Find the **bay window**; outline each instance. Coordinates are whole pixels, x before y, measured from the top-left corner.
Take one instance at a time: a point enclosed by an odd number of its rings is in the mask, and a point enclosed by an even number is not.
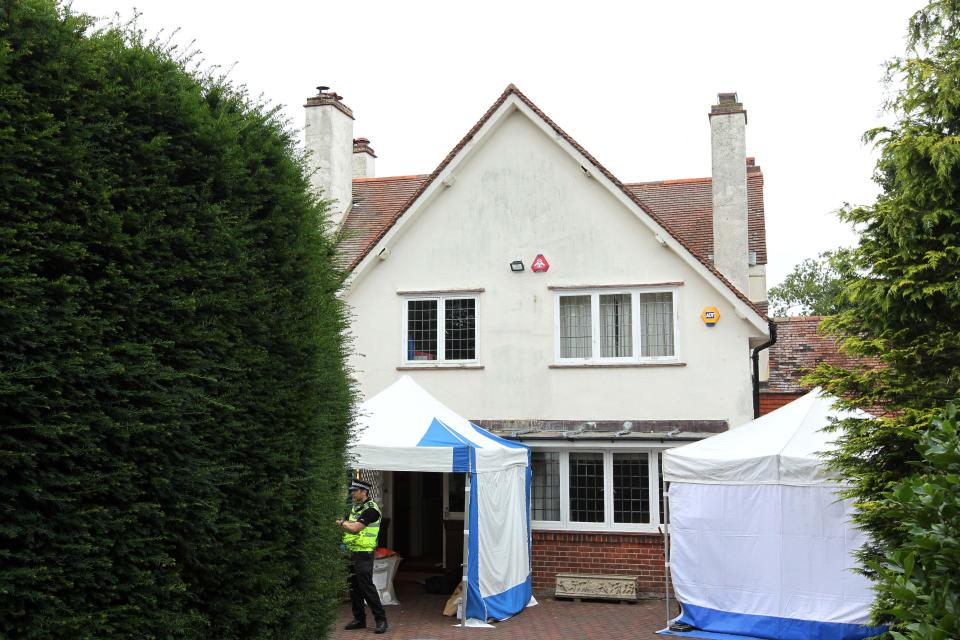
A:
[[[662,478],[660,472],[660,453],[656,450],[644,450],[617,448],[605,450],[581,449],[545,449],[532,451],[531,518],[535,529],[656,531],[661,521],[662,506]]]

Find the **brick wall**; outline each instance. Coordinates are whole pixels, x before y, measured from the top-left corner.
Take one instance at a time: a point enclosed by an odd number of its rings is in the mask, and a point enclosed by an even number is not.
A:
[[[533,589],[536,594],[553,594],[555,587],[555,577],[557,573],[584,573],[640,575],[640,592],[662,595],[664,588],[664,563],[662,534],[652,533],[596,533],[545,531],[533,532]]]
[[[759,412],[761,416],[769,413],[801,397],[803,393],[771,393],[761,392],[760,397],[760,405]]]

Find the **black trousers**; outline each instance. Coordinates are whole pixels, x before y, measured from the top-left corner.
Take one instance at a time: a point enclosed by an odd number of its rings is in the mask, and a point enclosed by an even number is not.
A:
[[[386,621],[386,615],[380,600],[378,592],[372,580],[374,559],[373,552],[350,552],[350,563],[349,589],[354,619],[364,621],[366,617],[364,605],[364,600],[368,604],[376,621]]]

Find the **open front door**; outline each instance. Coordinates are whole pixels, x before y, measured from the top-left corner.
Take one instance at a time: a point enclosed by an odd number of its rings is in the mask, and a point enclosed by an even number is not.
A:
[[[444,506],[443,511],[444,516],[443,567],[447,573],[459,573],[463,560],[463,536],[464,504],[466,473],[445,473],[443,483]]]

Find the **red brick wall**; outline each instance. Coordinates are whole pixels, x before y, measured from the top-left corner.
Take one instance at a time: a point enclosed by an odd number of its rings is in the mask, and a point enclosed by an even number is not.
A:
[[[640,575],[640,592],[662,595],[664,587],[663,535],[654,533],[596,533],[545,531],[535,531],[533,533],[533,551],[532,555],[534,592],[542,594],[553,594],[555,587],[555,577],[557,573],[584,573]]]
[[[761,416],[771,412],[797,399],[803,395],[802,393],[768,393],[764,392],[760,394],[760,405],[759,412]]]

